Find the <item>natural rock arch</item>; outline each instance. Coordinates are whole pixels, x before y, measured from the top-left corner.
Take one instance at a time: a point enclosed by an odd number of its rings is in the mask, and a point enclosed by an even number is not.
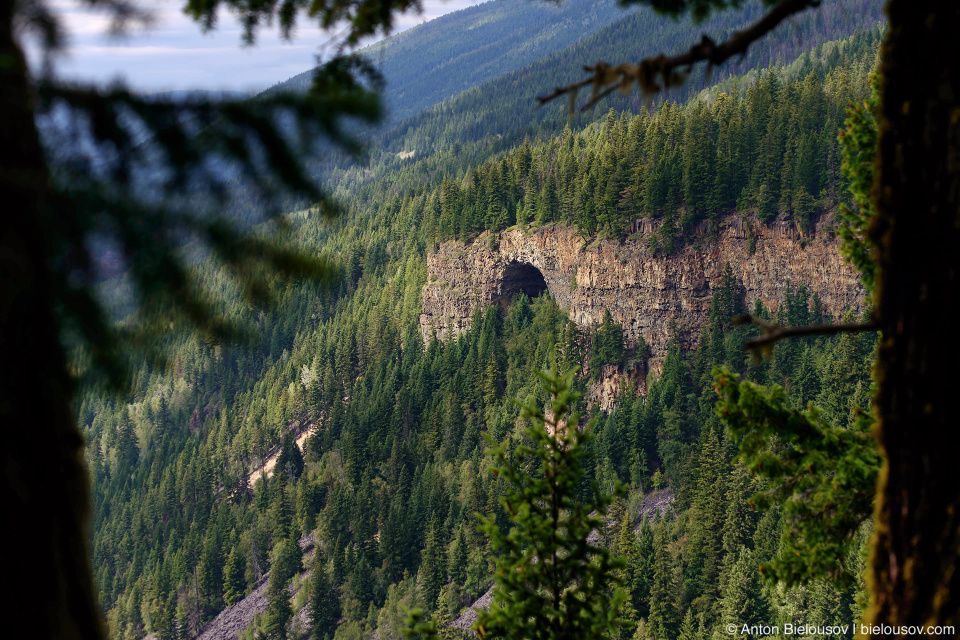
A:
[[[543,274],[539,269],[530,263],[513,260],[506,265],[503,272],[497,297],[497,301],[504,310],[516,296],[522,293],[532,299],[549,292],[547,284]]]
[[[772,310],[782,303],[790,286],[804,285],[819,296],[823,310],[839,318],[847,308],[857,311],[863,308],[864,291],[856,273],[838,253],[838,241],[825,226],[830,222],[825,218],[811,236],[799,240],[777,227],[755,223],[756,234],[747,234],[737,217],[722,221],[718,236],[668,255],[655,254],[643,239],[584,241],[573,228],[545,227],[530,232],[514,229],[492,236],[484,235],[470,243],[450,241],[437,246],[427,257],[427,280],[422,291],[421,331],[425,344],[434,336],[444,341],[470,328],[475,309],[491,304],[505,305],[520,292],[539,293],[545,288],[576,324],[587,327],[599,323],[607,310],[621,327],[628,342],[635,345],[642,336],[654,364],[664,358],[674,330],[684,344],[695,345],[702,326],[708,321],[713,290],[729,265],[749,307],[756,299]]]

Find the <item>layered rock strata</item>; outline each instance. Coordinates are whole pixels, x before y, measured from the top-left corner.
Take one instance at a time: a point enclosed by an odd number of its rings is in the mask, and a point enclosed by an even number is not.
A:
[[[716,238],[701,237],[673,255],[655,255],[649,248],[642,233],[623,243],[607,240],[587,242],[568,227],[546,227],[528,233],[515,228],[492,236],[486,232],[467,245],[454,240],[438,245],[428,256],[428,280],[422,291],[423,311],[419,322],[424,340],[452,338],[470,327],[475,309],[489,304],[505,304],[520,291],[536,296],[544,287],[579,326],[599,324],[606,309],[623,328],[626,339],[634,345],[642,335],[655,362],[664,357],[674,323],[681,342],[694,347],[701,328],[708,318],[713,293],[727,264],[731,266],[743,299],[751,307],[757,298],[772,310],[783,302],[788,288],[803,285],[818,295],[824,309],[838,318],[847,308],[859,312],[864,304],[864,289],[855,272],[838,253],[839,241],[823,228],[831,221],[822,221],[813,237],[803,238],[795,229],[783,226],[745,225],[737,218],[725,222]]]
[[[617,364],[610,364],[604,365],[596,381],[589,385],[587,396],[587,412],[595,405],[607,415],[612,411],[617,400],[623,392],[629,388],[645,397],[647,392],[646,379],[646,368],[644,363],[636,362],[631,362],[624,368]]]

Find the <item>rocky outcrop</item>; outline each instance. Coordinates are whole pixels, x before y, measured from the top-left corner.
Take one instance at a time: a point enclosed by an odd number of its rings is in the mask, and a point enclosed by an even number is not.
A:
[[[634,533],[638,533],[644,520],[651,520],[671,509],[675,500],[671,488],[654,491],[644,496],[638,507],[638,512],[634,520]],[[448,626],[456,628],[475,636],[473,629],[481,610],[488,611],[493,602],[493,584],[491,583],[486,592],[475,601],[456,619],[450,622]],[[590,544],[595,545],[600,541],[599,531],[593,530],[588,538]],[[612,530],[619,526],[619,521],[612,520],[607,523],[608,529]]]
[[[195,640],[235,640],[254,621],[256,614],[264,614],[269,604],[267,591],[269,578],[269,571],[257,581],[255,589],[251,593],[224,610],[205,626]],[[297,541],[303,551],[305,561],[312,557],[316,540],[312,533]],[[295,614],[294,625],[301,629],[308,627],[306,606]],[[309,568],[299,574],[302,584],[310,578]],[[293,583],[288,588],[292,599],[296,594]]]
[[[533,296],[546,289],[578,325],[589,326],[600,322],[606,309],[623,328],[628,341],[635,344],[642,335],[655,362],[665,355],[673,322],[682,342],[693,347],[709,312],[713,291],[726,265],[730,264],[748,306],[757,298],[773,310],[784,300],[788,286],[804,285],[819,296],[824,309],[838,317],[847,308],[859,311],[864,303],[864,290],[855,272],[838,253],[839,243],[824,227],[830,220],[821,221],[814,236],[804,239],[796,229],[782,225],[745,225],[736,217],[723,223],[717,238],[701,237],[673,255],[656,255],[650,250],[642,232],[622,243],[606,240],[585,242],[571,227],[546,227],[528,233],[515,228],[492,236],[486,232],[467,245],[454,240],[438,245],[428,256],[428,280],[422,291],[423,311],[419,321],[425,342],[434,335],[443,341],[469,328],[476,308],[495,303],[506,305],[520,290]]]
[[[629,389],[634,393],[646,396],[646,377],[644,363],[636,362],[631,362],[625,368],[618,365],[605,365],[597,380],[590,385],[587,397],[587,412],[591,410],[594,405],[598,406],[603,413],[609,413],[613,408],[618,397]]]

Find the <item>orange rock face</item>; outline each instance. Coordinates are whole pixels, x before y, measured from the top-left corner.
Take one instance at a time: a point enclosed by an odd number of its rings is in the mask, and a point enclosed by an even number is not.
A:
[[[425,342],[434,334],[443,341],[469,328],[475,308],[505,302],[519,291],[536,294],[544,286],[576,323],[586,327],[600,322],[606,309],[623,328],[627,341],[634,344],[641,335],[649,347],[654,368],[665,354],[673,322],[684,344],[694,347],[702,325],[707,321],[714,288],[729,262],[740,289],[740,293],[750,309],[757,298],[773,310],[783,302],[788,286],[806,286],[809,292],[818,294],[824,309],[838,318],[846,309],[862,311],[865,291],[854,269],[838,254],[839,241],[823,228],[832,221],[824,220],[813,237],[803,238],[791,228],[756,224],[755,238],[750,238],[749,227],[732,218],[724,223],[715,239],[704,236],[672,255],[653,255],[643,236],[620,243],[607,240],[587,242],[568,227],[545,227],[527,233],[515,228],[495,235],[492,242],[487,232],[468,244],[452,241],[437,246],[428,256],[428,278],[422,292],[423,312],[419,320]]]

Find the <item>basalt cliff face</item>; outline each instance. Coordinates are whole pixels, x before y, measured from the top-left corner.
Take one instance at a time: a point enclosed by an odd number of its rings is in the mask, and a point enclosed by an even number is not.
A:
[[[726,265],[730,264],[744,300],[751,306],[756,298],[773,310],[782,303],[789,286],[806,286],[810,292],[818,294],[824,308],[837,317],[846,309],[862,310],[865,291],[855,272],[838,253],[839,241],[824,229],[830,220],[821,221],[812,237],[804,238],[792,227],[756,224],[753,228],[734,218],[723,223],[717,237],[701,236],[674,255],[654,255],[642,237],[620,243],[609,240],[586,242],[569,227],[546,227],[528,233],[515,228],[492,236],[486,233],[466,245],[455,240],[438,245],[428,256],[428,280],[422,291],[423,309],[419,324],[426,342],[434,335],[444,341],[469,328],[476,308],[492,304],[506,305],[520,291],[534,296],[546,289],[578,325],[589,326],[600,322],[606,309],[623,328],[627,340],[634,345],[642,335],[656,364],[665,355],[673,322],[684,344],[695,347],[701,327],[707,321],[714,287],[718,284]]]

